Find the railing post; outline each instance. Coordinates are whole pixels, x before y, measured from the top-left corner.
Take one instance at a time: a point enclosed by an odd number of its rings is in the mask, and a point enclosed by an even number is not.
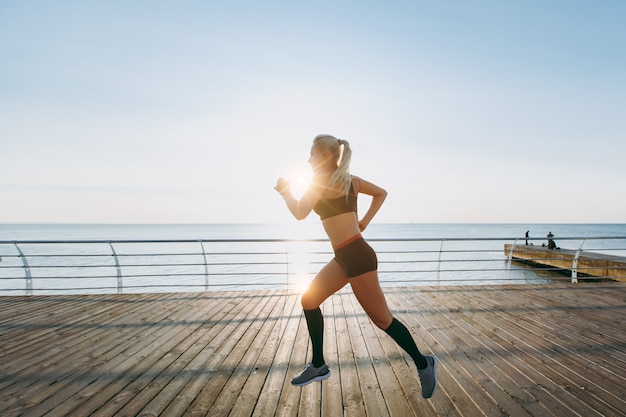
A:
[[[117,279],[117,293],[122,295],[123,291],[123,279],[122,275],[121,268],[118,257],[111,241],[106,242],[108,243],[112,252],[114,259],[116,269]]]
[[[577,271],[578,263],[581,251],[582,251],[582,247],[585,241],[583,238],[578,248],[573,261],[572,268],[572,283],[578,283]]]
[[[516,244],[518,239],[516,238],[513,243],[510,249],[510,251],[507,260],[508,269],[509,281],[513,280],[512,279],[512,271],[511,273],[512,267],[512,259]]]
[[[290,291],[289,290],[289,256],[288,245],[288,241],[284,240],[285,248],[285,255],[286,275],[286,292]]]
[[[445,241],[442,238],[438,256],[437,275],[437,284],[438,286],[442,285],[440,283],[441,257],[443,250],[443,246]]]
[[[206,256],[206,252],[202,240],[199,240],[202,250],[203,259],[205,276],[205,292],[209,292],[209,278],[207,260]]]
[[[33,295],[33,284],[31,272],[28,262],[26,257],[19,246],[18,246],[17,242],[13,242],[17,250],[18,250],[19,256],[22,260],[23,265],[25,272],[25,289],[26,295]]]

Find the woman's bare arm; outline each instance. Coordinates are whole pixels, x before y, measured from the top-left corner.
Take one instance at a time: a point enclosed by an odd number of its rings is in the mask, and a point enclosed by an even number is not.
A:
[[[308,216],[321,197],[320,187],[317,185],[317,181],[314,179],[305,193],[299,201],[291,194],[289,182],[279,177],[277,184],[274,188],[282,195],[289,210],[297,220],[303,220]]]
[[[387,191],[384,189],[372,183],[357,177],[353,177],[357,180],[358,188],[357,192],[372,196],[372,200],[368,209],[364,215],[359,221],[359,227],[361,231],[364,231],[370,223],[381,207],[387,196]]]

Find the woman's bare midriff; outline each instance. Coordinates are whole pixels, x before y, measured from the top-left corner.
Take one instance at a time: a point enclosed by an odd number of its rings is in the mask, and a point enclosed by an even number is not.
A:
[[[359,228],[357,216],[355,212],[349,212],[328,218],[322,221],[323,226],[330,241],[333,248],[340,246],[343,243],[357,235],[361,232]]]

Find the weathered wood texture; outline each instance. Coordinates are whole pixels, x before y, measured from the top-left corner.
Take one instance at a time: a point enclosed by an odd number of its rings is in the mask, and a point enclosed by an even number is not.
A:
[[[422,399],[414,365],[385,333],[373,326],[349,291],[344,291],[325,301],[325,353],[333,374],[328,380],[301,388],[292,387],[288,380],[304,366],[309,356],[308,337],[297,295],[275,291],[167,294],[0,297],[0,416],[88,416],[137,415],[284,416],[620,416],[626,409],[626,283],[590,283],[586,284],[404,288],[385,288],[389,304],[395,315],[411,329],[421,350],[439,356],[439,389],[431,400]]]
[[[561,249],[550,250],[546,247],[530,245],[517,245],[505,244],[504,249],[505,256],[512,256],[512,259],[546,267],[556,268],[571,271],[575,269],[578,274],[594,277],[607,278],[620,281],[626,281],[626,258],[624,257],[591,252]]]

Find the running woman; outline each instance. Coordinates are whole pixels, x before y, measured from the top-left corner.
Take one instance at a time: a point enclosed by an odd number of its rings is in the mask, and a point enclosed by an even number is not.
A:
[[[355,296],[366,313],[376,326],[385,331],[403,349],[407,352],[416,364],[424,398],[431,398],[437,386],[436,374],[438,359],[433,355],[422,355],[408,329],[392,315],[388,307],[378,279],[376,253],[362,237],[361,232],[365,230],[385,200],[387,193],[384,189],[356,176],[351,175],[349,169],[352,151],[348,141],[324,134],[314,138],[309,160],[314,175],[309,187],[299,201],[291,194],[289,182],[282,178],[278,179],[275,189],[281,194],[289,210],[297,220],[303,220],[313,211],[319,215],[326,233],[334,250],[335,256],[318,273],[302,296],[301,301],[312,345],[312,360],[303,371],[292,379],[291,383],[296,386],[303,386],[315,381],[321,381],[330,377],[331,372],[324,359],[323,350],[324,321],[320,306],[326,299],[349,283]],[[357,213],[357,197],[359,193],[371,196],[371,204],[360,221]]]

